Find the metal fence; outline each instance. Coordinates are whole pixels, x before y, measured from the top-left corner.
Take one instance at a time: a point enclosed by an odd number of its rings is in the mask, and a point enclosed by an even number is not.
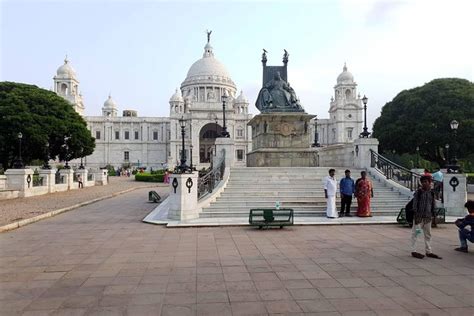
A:
[[[199,200],[211,193],[217,186],[223,178],[225,169],[225,159],[223,158],[221,162],[215,168],[211,168],[209,171],[198,178],[198,200]]]
[[[388,179],[392,180],[413,191],[417,190],[420,184],[420,179],[422,175],[414,172],[393,162],[372,150],[370,150],[371,154],[371,166],[380,172]],[[442,183],[437,181],[433,181],[435,193],[439,199],[443,200],[443,187]]]
[[[43,182],[44,178],[38,175],[33,174],[33,187],[39,187],[45,185],[43,184],[44,180]]]
[[[55,173],[55,184],[64,184],[65,182],[64,175],[61,175],[58,170],[58,172]]]

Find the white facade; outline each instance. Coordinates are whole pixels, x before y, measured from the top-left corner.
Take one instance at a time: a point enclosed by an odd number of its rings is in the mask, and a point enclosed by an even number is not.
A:
[[[324,146],[338,144],[350,143],[357,139],[362,131],[363,125],[363,107],[361,99],[357,92],[357,85],[352,74],[347,69],[346,63],[344,64],[343,71],[337,78],[337,83],[334,88],[334,95],[331,99],[328,119],[318,119],[318,140],[319,144]]]
[[[182,117],[186,122],[185,135],[185,149],[188,165],[192,162],[193,166],[200,168],[209,166],[214,152],[215,139],[220,135],[223,129],[223,103],[220,97],[227,95],[225,116],[227,130],[235,142],[235,160],[237,165],[246,166],[246,155],[250,149],[251,135],[247,124],[251,117],[248,111],[248,102],[242,92],[236,97],[236,87],[225,67],[216,59],[208,37],[203,56],[192,65],[184,81],[169,100],[170,110],[170,117],[138,117],[135,111],[125,110],[123,116],[118,116],[117,104],[110,95],[102,108],[102,116],[84,117],[91,134],[96,140],[96,147],[93,154],[85,158],[86,166],[91,167],[102,167],[112,164],[115,168],[125,165],[159,168],[167,167],[172,168],[180,163],[182,141],[179,121]],[[75,72],[66,59],[54,78],[54,91],[71,103],[76,111],[82,115],[84,108],[81,96],[78,92],[79,84]],[[192,159],[189,158],[192,150]]]
[[[61,96],[72,104],[75,111],[81,115],[83,115],[84,107],[83,103],[82,96],[79,90],[79,81],[77,80],[75,71],[69,63],[67,56],[65,57],[64,64],[57,69],[57,74],[53,77],[54,81],[54,92]]]

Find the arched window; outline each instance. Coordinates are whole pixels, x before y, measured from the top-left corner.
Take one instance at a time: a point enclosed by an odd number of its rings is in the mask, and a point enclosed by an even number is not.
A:
[[[350,99],[351,97],[351,90],[349,89],[348,88],[345,92],[346,99]]]
[[[68,92],[68,88],[67,84],[63,83],[62,82],[60,89],[61,94],[67,94]]]

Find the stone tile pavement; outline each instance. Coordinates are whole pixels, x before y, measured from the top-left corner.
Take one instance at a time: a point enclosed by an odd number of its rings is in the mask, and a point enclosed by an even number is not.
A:
[[[260,230],[249,227],[169,228],[140,222],[155,205],[146,203],[147,188],[135,191],[74,210],[0,235],[0,315],[288,315],[474,315],[474,253],[462,254],[451,250],[457,245],[456,228],[449,224],[433,231],[435,252],[443,256],[443,260],[428,259],[420,260],[410,257],[408,249],[409,230],[393,225],[327,226],[296,226],[283,229]]]

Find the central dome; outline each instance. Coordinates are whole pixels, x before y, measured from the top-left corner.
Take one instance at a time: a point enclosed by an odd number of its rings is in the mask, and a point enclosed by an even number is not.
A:
[[[191,79],[202,79],[198,77],[215,76],[231,79],[230,76],[224,65],[215,58],[213,57],[203,57],[194,63],[190,68],[187,74],[186,80]]]
[[[193,63],[188,72],[186,78],[181,85],[181,88],[192,85],[207,84],[221,84],[226,86],[231,87],[235,90],[235,85],[230,76],[225,66],[219,61],[214,57],[213,48],[208,41],[204,48],[204,53],[202,58]]]

